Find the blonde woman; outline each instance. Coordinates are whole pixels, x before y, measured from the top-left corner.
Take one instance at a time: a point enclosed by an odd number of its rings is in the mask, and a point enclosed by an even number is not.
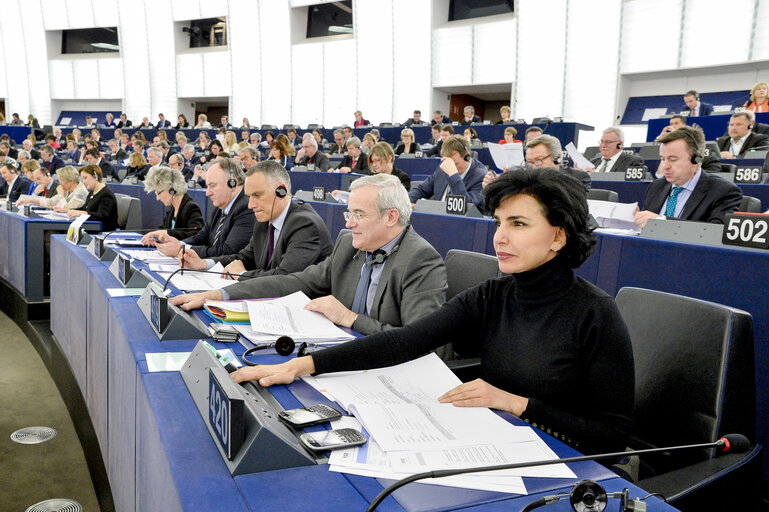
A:
[[[750,92],[750,100],[743,105],[747,109],[757,113],[762,112],[769,112],[769,85],[765,82],[757,82],[752,88]]]
[[[208,121],[207,119],[207,115],[202,113],[198,115],[198,121],[196,125],[195,124],[195,129],[211,129],[211,125]]]
[[[231,154],[237,154],[239,149],[237,137],[236,132],[229,130],[225,133],[223,144],[223,150]]]

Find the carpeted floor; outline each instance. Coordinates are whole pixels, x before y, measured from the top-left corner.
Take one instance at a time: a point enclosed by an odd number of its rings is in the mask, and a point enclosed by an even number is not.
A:
[[[79,502],[87,512],[99,512],[98,504],[80,443],[66,408],[54,383],[31,343],[11,319],[0,311],[0,390],[0,498],[0,512],[23,512],[32,505],[41,501],[57,498],[66,498]],[[48,442],[35,445],[23,445],[11,441],[10,436],[14,431],[29,426],[48,426],[57,430],[57,436]]]

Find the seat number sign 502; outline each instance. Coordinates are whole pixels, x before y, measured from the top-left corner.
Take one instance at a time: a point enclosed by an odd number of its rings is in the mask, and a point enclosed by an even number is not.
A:
[[[726,215],[722,241],[726,245],[734,245],[764,249],[769,248],[769,215],[763,214],[737,213]]]

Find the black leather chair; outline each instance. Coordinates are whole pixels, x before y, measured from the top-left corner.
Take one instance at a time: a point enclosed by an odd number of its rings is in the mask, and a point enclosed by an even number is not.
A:
[[[589,160],[595,157],[599,152],[599,147],[597,146],[590,146],[585,149],[584,154],[585,158]]]
[[[754,443],[756,438],[756,393],[754,366],[753,322],[750,314],[730,307],[668,293],[636,288],[623,288],[618,293],[616,302],[630,332],[635,360],[635,402],[634,427],[629,445],[631,449],[640,449],[714,442],[726,433],[741,433]],[[637,485],[651,493],[659,493],[678,508],[686,510],[746,510],[756,503],[759,487],[760,445],[755,445],[747,453],[716,455],[713,450],[686,450],[642,457]]]
[[[743,195],[740,206],[737,211],[740,212],[761,213],[763,211],[762,208],[761,201],[757,198],[751,196]]]
[[[593,200],[598,200],[614,202],[619,202],[618,193],[615,191],[603,189],[598,189],[592,188],[588,193],[588,199]]]

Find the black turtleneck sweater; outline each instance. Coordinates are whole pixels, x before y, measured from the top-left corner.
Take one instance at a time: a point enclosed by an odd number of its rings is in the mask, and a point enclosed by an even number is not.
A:
[[[629,334],[613,299],[598,288],[578,277],[556,257],[538,268],[511,276],[489,280],[458,295],[432,314],[401,328],[382,332],[336,347],[314,353],[313,357],[317,373],[384,367],[413,359],[448,342],[462,355],[481,358],[481,378],[495,387],[529,399],[528,407],[520,417],[586,453],[624,451],[630,430],[634,397],[634,364]]]

